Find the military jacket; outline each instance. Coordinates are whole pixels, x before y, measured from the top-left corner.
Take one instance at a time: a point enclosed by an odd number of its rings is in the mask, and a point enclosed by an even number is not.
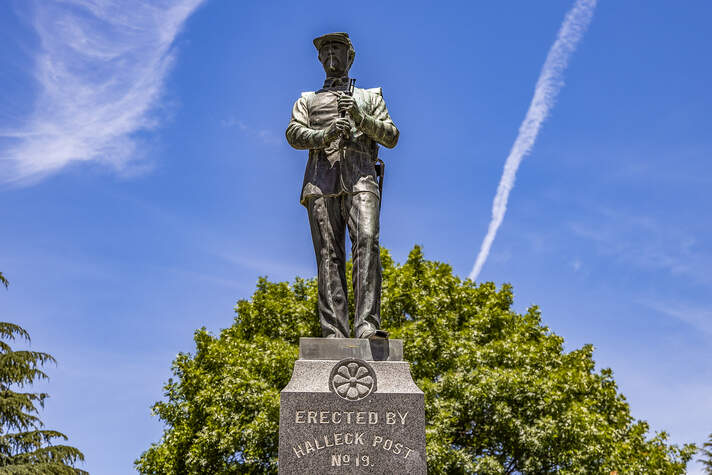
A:
[[[325,143],[325,130],[338,117],[337,98],[344,88],[325,88],[319,91],[303,93],[294,105],[291,119],[286,131],[286,138],[290,145],[297,149],[309,149],[309,157],[305,172],[300,201],[305,207],[309,198],[313,196],[335,196],[345,193],[372,192],[380,197],[376,176],[375,165],[378,158],[378,144],[390,148],[394,147],[398,140],[399,133],[388,113],[380,88],[366,89],[355,88],[353,95],[363,115],[363,120],[357,125],[347,113],[347,117],[352,125],[350,138],[340,137],[329,144]]]

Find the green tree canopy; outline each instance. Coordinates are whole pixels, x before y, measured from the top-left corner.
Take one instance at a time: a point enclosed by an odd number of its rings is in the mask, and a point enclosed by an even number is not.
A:
[[[55,446],[54,439],[66,440],[67,436],[58,431],[42,429],[43,424],[38,415],[38,406],[42,408],[49,394],[15,391],[30,385],[39,380],[47,379],[47,375],[40,369],[44,364],[55,361],[53,357],[47,353],[24,350],[15,351],[8,343],[20,338],[29,344],[30,338],[28,332],[16,324],[0,321],[0,473],[4,475],[76,475],[88,473],[73,466],[78,462],[85,460],[83,454],[76,448],[60,444]],[[1,282],[7,287],[6,279],[0,274]]]
[[[570,352],[563,351],[563,339],[543,326],[536,306],[521,315],[511,309],[513,298],[511,286],[459,280],[448,265],[425,260],[419,247],[415,247],[404,265],[395,264],[387,252],[382,251],[383,275],[382,321],[393,338],[402,338],[415,381],[425,393],[427,428],[427,459],[430,473],[525,474],[561,473],[568,474],[683,474],[696,448],[692,445],[680,447],[669,444],[665,432],[650,435],[647,422],[634,420],[624,397],[618,392],[611,370],[596,371],[590,345]],[[318,335],[316,281],[297,278],[293,283],[272,283],[261,277],[251,300],[238,301],[235,322],[217,337],[200,328],[195,334],[196,352],[179,354],[172,367],[175,378],[165,385],[165,400],[154,405],[152,410],[166,425],[164,436],[136,461],[136,468],[143,474],[254,473],[275,472],[277,465],[279,393],[290,379],[299,337]]]

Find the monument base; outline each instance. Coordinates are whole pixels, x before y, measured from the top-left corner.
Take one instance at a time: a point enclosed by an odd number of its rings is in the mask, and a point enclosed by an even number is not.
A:
[[[279,473],[284,475],[311,473],[392,474],[426,474],[424,396],[412,379],[408,362],[402,361],[403,349],[402,340],[384,340],[301,338],[299,359],[295,363],[292,378],[280,395],[279,454]]]

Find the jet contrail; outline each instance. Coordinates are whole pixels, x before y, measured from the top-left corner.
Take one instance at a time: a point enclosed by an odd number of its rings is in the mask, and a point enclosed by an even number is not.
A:
[[[513,187],[517,170],[524,156],[531,151],[541,126],[553,105],[557,95],[563,85],[563,75],[571,55],[591,22],[597,0],[578,0],[567,14],[542,68],[529,109],[519,129],[519,133],[506,160],[503,173],[492,205],[492,218],[469,278],[474,281],[479,274],[488,256],[498,229],[502,222],[506,210],[509,193]]]

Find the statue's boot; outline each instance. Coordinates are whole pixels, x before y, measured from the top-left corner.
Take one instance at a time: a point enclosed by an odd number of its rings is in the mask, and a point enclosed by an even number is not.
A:
[[[388,339],[389,334],[384,330],[374,328],[368,325],[361,334],[356,337],[358,338],[376,340],[384,339]]]

